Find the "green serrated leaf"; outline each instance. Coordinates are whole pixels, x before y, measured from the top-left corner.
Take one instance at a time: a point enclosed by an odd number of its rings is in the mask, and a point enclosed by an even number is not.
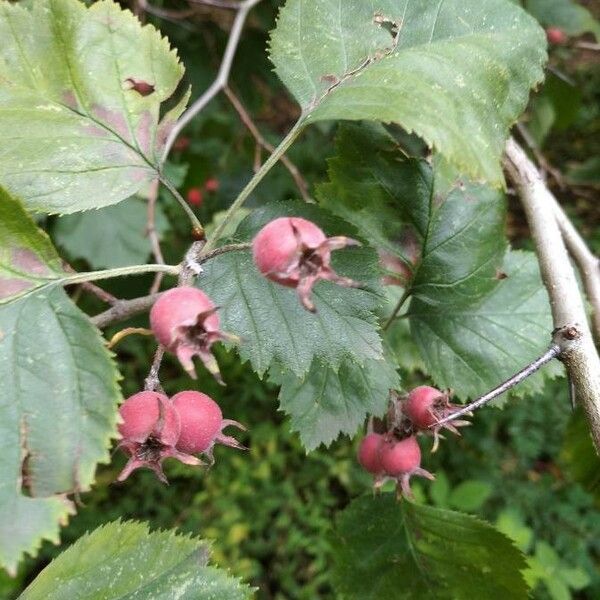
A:
[[[126,266],[145,262],[152,249],[146,232],[147,222],[147,205],[142,199],[132,198],[127,201],[114,206],[106,207],[97,211],[63,216],[58,219],[54,227],[54,239],[60,245],[74,258],[83,258],[94,268]],[[168,229],[168,221],[159,204],[155,206],[155,228],[160,237]]]
[[[270,41],[271,57],[279,76],[301,105],[305,122],[329,119],[372,120],[397,123],[418,134],[462,171],[477,179],[483,178],[497,184],[503,183],[500,159],[509,128],[526,106],[529,90],[543,79],[542,67],[546,59],[546,41],[544,33],[534,20],[522,9],[503,0],[447,0],[441,3],[422,0],[383,0],[376,5],[365,2],[340,2],[336,0],[289,0],[281,11]]]
[[[65,275],[58,255],[46,233],[39,229],[17,200],[0,188],[0,304],[30,292]]]
[[[446,475],[443,471],[436,473],[436,478],[429,486],[429,495],[433,503],[438,507],[443,508],[447,508],[448,504],[448,499],[450,492],[450,484]]]
[[[520,571],[527,566],[524,557],[508,538],[486,523],[468,515],[403,501],[399,504],[391,493],[376,497],[364,497],[355,501],[338,517],[333,541],[336,551],[333,575],[336,588],[342,598],[364,600],[386,598],[424,598],[454,600],[470,600],[485,591],[485,598],[490,600],[523,599],[528,598],[528,589]]]
[[[470,512],[476,511],[483,505],[493,492],[492,486],[489,482],[477,480],[466,480],[453,488],[447,501],[451,507],[460,510]]]
[[[454,301],[457,294],[453,294],[449,302],[445,302],[445,295],[440,293],[430,297],[415,297],[409,308],[411,330],[433,378],[438,386],[452,389],[463,399],[475,397],[494,387],[515,373],[544,352],[550,342],[552,323],[547,294],[540,281],[538,265],[534,255],[528,252],[512,251],[507,254],[501,270],[503,278],[496,280],[493,288],[478,298],[461,303]],[[560,364],[551,363],[512,390],[514,394],[522,395],[542,391],[544,377],[559,375],[562,371]]]
[[[336,143],[337,155],[329,161],[329,182],[319,187],[318,196],[321,204],[351,222],[374,245],[407,261],[413,273],[410,287],[411,303],[401,316],[410,318],[393,322],[386,332],[386,339],[396,354],[398,363],[409,368],[418,367],[410,347],[416,344],[433,379],[441,386],[454,389],[460,398],[479,395],[519,370],[546,349],[552,328],[548,300],[540,281],[537,265],[531,254],[507,253],[504,229],[506,206],[504,196],[488,187],[471,183],[457,176],[456,171],[437,155],[432,162],[406,158],[381,125],[345,125],[340,130]],[[540,390],[544,375],[556,376],[562,369],[553,363],[515,389],[518,395]],[[412,338],[406,343],[406,319],[410,324]],[[401,239],[408,232],[414,241],[408,245]]]
[[[143,27],[131,12],[123,10],[113,0],[100,0],[88,8],[77,0],[37,0],[30,9],[2,0],[0,6],[0,138],[4,141],[0,153],[0,183],[23,199],[28,209],[52,213],[68,213],[110,205],[132,195],[146,183],[156,178],[166,136],[183,110],[187,96],[159,122],[161,104],[173,95],[184,72],[176,53],[150,24]]]
[[[72,507],[63,495],[70,492],[88,490],[93,482],[96,466],[100,462],[108,462],[110,441],[116,434],[116,407],[121,398],[117,383],[118,373],[102,339],[85,314],[75,307],[62,289],[55,289],[46,294],[32,294],[12,304],[0,307],[0,379],[3,391],[0,397],[0,479],[5,483],[0,488],[0,564],[13,571],[23,552],[34,553],[42,539],[58,540],[58,523],[63,523]]]
[[[344,124],[339,127],[335,142],[336,155],[328,160],[328,171],[329,181],[318,186],[317,195],[320,205],[352,223],[374,247],[402,257],[402,252],[397,242],[404,232],[406,219],[402,219],[404,191],[405,186],[413,184],[420,175],[414,168],[412,163],[405,163],[394,140],[379,123],[363,124]]]
[[[382,358],[382,347],[378,332],[374,311],[381,302],[376,254],[368,248],[348,248],[333,253],[333,267],[341,274],[363,283],[364,289],[343,288],[329,282],[318,282],[313,293],[317,311],[314,315],[302,307],[294,290],[271,282],[261,275],[254,265],[250,252],[231,252],[218,256],[206,263],[204,272],[197,283],[220,307],[222,329],[238,335],[242,340],[238,350],[242,358],[250,361],[255,371],[262,376],[274,363],[300,377],[307,373],[315,358],[336,371],[348,359],[361,363]],[[299,202],[285,202],[268,205],[255,211],[242,222],[235,235],[236,241],[248,241],[269,221],[284,215],[304,217],[316,223],[329,235],[353,235],[352,227],[315,206]]]
[[[399,378],[393,367],[383,360],[366,360],[362,366],[345,359],[337,371],[326,367],[315,361],[305,378],[298,378],[292,373],[271,373],[271,378],[281,387],[279,398],[281,409],[290,415],[292,429],[298,431],[305,448],[310,451],[322,444],[327,446],[341,434],[354,435],[368,415],[382,416],[387,409],[390,389],[396,389],[399,384]]]
[[[511,508],[506,508],[499,514],[495,525],[498,530],[506,535],[515,542],[516,546],[523,552],[527,552],[531,544],[533,537],[533,531],[525,525],[524,520],[522,516],[517,509]]]
[[[21,596],[22,600],[70,600],[74,598],[84,598],[88,600],[146,599],[169,600],[176,598],[183,600],[245,600],[251,597],[251,589],[217,568],[208,566],[209,548],[205,542],[168,531],[149,532],[148,526],[142,523],[116,521],[103,526],[81,538],[43,570]]]

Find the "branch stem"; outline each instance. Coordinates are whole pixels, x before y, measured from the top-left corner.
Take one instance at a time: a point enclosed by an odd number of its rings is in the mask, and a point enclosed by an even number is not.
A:
[[[481,396],[466,406],[435,423],[434,427],[453,421],[485,405],[510,389],[534,373],[551,360],[559,356],[561,349],[559,345],[553,343],[545,353],[514,375],[492,390]]]
[[[187,214],[192,224],[195,236],[202,237],[204,234],[204,230],[203,226],[191,208],[172,183],[166,178],[161,175],[160,180],[178,202]]]
[[[165,262],[161,247],[158,233],[156,229],[156,206],[158,197],[159,185],[159,181],[156,180],[151,184],[148,198],[147,211],[147,217],[146,234],[150,242],[155,262],[159,264],[165,264]],[[149,292],[151,294],[157,293],[160,288],[164,273],[157,273],[155,277]]]
[[[66,276],[59,281],[63,285],[69,285],[112,278],[116,277],[160,272],[172,275],[178,275],[180,271],[180,265],[146,264],[144,265],[137,265],[97,271],[87,272],[82,272]]]
[[[389,317],[386,321],[382,328],[383,331],[387,331],[389,327],[390,327],[392,323],[397,317],[399,313],[409,296],[411,292],[410,287],[407,287],[400,298],[393,311]]]
[[[590,249],[556,199],[552,196],[554,214],[569,253],[574,260],[581,275],[585,291],[592,308],[592,322],[595,339],[600,342],[600,262],[598,258]]]
[[[235,55],[246,19],[250,10],[262,0],[245,0],[237,6],[237,13],[230,32],[225,52],[216,78],[206,91],[193,103],[177,122],[170,133],[165,145],[162,160],[163,164],[171,149],[174,142],[181,132],[196,115],[222,90],[227,83]]]
[[[125,320],[142,312],[149,310],[162,293],[157,293],[133,299],[116,301],[111,308],[97,315],[91,319],[93,324],[99,328],[104,328],[121,321]],[[186,254],[186,258],[193,264],[188,267],[190,271],[190,275],[193,275],[193,265],[195,264],[200,265],[219,255],[229,252],[242,251],[247,250],[251,247],[250,243],[231,244],[222,246],[201,257],[197,256],[202,248],[202,242],[196,242]],[[185,269],[181,266],[180,273]]]
[[[231,218],[235,213],[243,204],[258,184],[278,161],[281,157],[293,143],[302,131],[304,124],[304,119],[302,116],[294,126],[248,183],[243,189],[227,211],[224,217],[218,225],[204,247],[202,255],[205,256],[215,249],[217,243]]]
[[[275,147],[265,139],[252,119],[241,101],[233,91],[227,85],[223,88],[225,94],[238,114],[242,122],[251,134],[255,140],[259,151],[262,148],[271,154],[275,151]],[[281,161],[288,171],[293,179],[304,201],[309,202],[314,202],[308,192],[308,186],[295,164],[284,154],[281,157]],[[258,165],[257,172],[260,167],[260,159]]]
[[[555,214],[553,197],[547,188],[539,172],[523,150],[512,138],[506,144],[506,168],[519,193],[535,245],[543,281],[549,296],[555,329],[570,331],[572,343],[561,352],[561,358],[577,390],[578,400],[584,408],[596,450],[600,453],[600,360],[593,341],[584,305]]]
[[[99,329],[107,327],[113,324],[127,319],[142,312],[149,310],[161,294],[155,294],[128,300],[120,300],[113,306],[109,309],[91,318],[92,323]]]

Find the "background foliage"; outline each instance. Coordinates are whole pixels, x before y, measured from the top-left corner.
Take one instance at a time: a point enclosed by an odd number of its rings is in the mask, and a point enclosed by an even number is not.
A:
[[[233,355],[221,350],[218,357],[228,386],[224,389],[203,380],[202,390],[214,396],[227,415],[246,424],[250,431],[240,439],[251,449],[245,454],[217,449],[217,465],[207,473],[167,463],[170,487],[164,487],[149,473],[138,473],[134,483],[113,484],[124,458],[116,454],[112,465],[100,467],[93,491],[82,495],[83,504],[61,535],[67,545],[88,531],[117,518],[145,520],[153,527],[174,528],[212,540],[212,560],[259,589],[260,598],[335,598],[334,539],[330,536],[335,514],[369,489],[370,480],[355,463],[355,442],[343,437],[328,448],[306,453],[295,429],[293,402],[295,381],[289,381],[281,400],[291,417],[277,411],[277,386],[260,379]],[[600,489],[596,471],[580,467],[590,463],[589,443],[578,413],[571,414],[563,379],[537,385],[537,395],[509,401],[504,410],[485,409],[461,438],[448,440],[425,466],[439,476],[434,484],[414,485],[420,503],[462,511],[488,520],[513,539],[529,558],[525,578],[533,586],[536,599],[599,598],[600,524],[597,518]],[[551,49],[549,80],[532,98],[524,122],[549,163],[560,170],[570,186],[559,193],[596,251],[600,251],[600,218],[594,196],[600,183],[600,81],[598,52],[575,47],[575,43]],[[244,186],[254,159],[255,145],[225,98],[217,98],[188,128],[189,146],[172,154],[170,177],[184,190],[203,185],[208,177],[218,177],[220,190],[206,195],[197,212],[203,222],[210,222]],[[279,2],[265,0],[253,11],[233,66],[232,84],[268,140],[276,142],[298,117],[298,110],[274,74],[265,53],[268,31],[273,27]],[[40,217],[40,221],[64,256],[79,270],[126,264],[147,258],[134,203],[102,209],[107,226],[138,230],[131,244],[113,244],[102,253],[88,253],[90,235],[98,234],[98,220],[86,224],[86,216]],[[186,21],[153,20],[178,49],[194,98],[211,83],[227,38],[229,14],[204,7]],[[324,120],[309,128],[288,153],[311,186],[336,184],[332,173],[344,165],[325,160],[335,155],[344,129]],[[161,192],[160,230],[167,262],[177,262],[189,244],[188,221],[171,198]],[[142,338],[127,338],[116,349],[123,375],[123,395],[134,393],[146,374],[153,344]],[[404,388],[425,382],[425,365],[402,323],[389,336],[390,349],[402,357]],[[540,2],[521,3],[546,25],[556,24],[593,42],[597,24],[586,15],[576,29],[573,18],[563,16],[570,2],[553,0],[554,11],[539,9]],[[0,596],[13,599],[58,552],[58,547],[46,542],[37,558],[24,561],[15,580],[0,574]],[[299,196],[289,173],[279,166],[268,175],[247,206]],[[509,195],[507,233],[516,247],[528,250],[526,225],[518,206]],[[117,295],[132,297],[146,293],[152,279],[141,277],[107,283],[106,288]],[[191,387],[173,362],[166,360],[163,377],[167,394]],[[77,290],[73,295],[82,309],[93,314],[104,307]],[[182,2],[155,2],[165,8],[180,10]],[[324,432],[306,445],[315,446],[328,438]],[[599,7],[587,2],[587,8],[600,17]],[[146,326],[143,315],[131,323]],[[400,131],[406,143],[419,144]]]

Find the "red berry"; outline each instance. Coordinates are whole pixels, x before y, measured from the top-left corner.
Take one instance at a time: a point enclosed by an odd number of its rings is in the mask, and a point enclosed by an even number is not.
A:
[[[416,437],[412,436],[400,441],[390,440],[385,442],[380,449],[380,459],[384,472],[389,476],[395,477],[405,473],[410,473],[420,466],[421,458],[421,452]]]
[[[412,493],[410,487],[410,477],[414,475],[421,476],[430,479],[434,479],[433,475],[420,467],[421,457],[421,452],[416,437],[412,436],[399,441],[393,440],[386,441],[381,447],[380,454],[381,462],[384,472],[387,476],[395,478],[398,482],[402,491],[406,496],[411,497]]]
[[[568,41],[568,37],[566,33],[561,29],[557,27],[547,27],[546,32],[547,38],[549,43],[555,45],[563,45]]]
[[[162,294],[152,307],[150,314],[151,327],[158,341],[168,350],[175,354],[184,368],[192,378],[196,378],[192,357],[198,356],[212,375],[222,384],[218,365],[210,349],[213,343],[220,340],[231,341],[238,341],[237,337],[219,330],[220,322],[215,305],[201,290],[191,287],[176,287]]]
[[[447,395],[435,388],[428,386],[420,386],[411,390],[406,403],[406,411],[415,426],[420,429],[427,429],[435,424],[441,416],[438,411],[447,403]]]
[[[206,394],[194,391],[184,391],[173,396],[172,402],[180,417],[181,423],[181,433],[177,445],[177,449],[183,452],[191,454],[200,453],[205,453],[212,458],[212,447],[217,443],[237,448],[244,448],[235,438],[223,435],[222,430],[226,427],[232,425],[244,430],[246,429],[241,424],[231,420],[224,420],[220,408],[216,402]]]
[[[210,178],[205,181],[204,187],[207,192],[213,193],[218,191],[220,187],[220,183],[218,179],[214,178]]]
[[[191,141],[189,137],[183,136],[181,136],[176,139],[173,145],[173,149],[176,151],[182,152],[188,149]]]
[[[136,442],[144,442],[155,430],[159,416],[159,411],[163,409],[163,425],[160,432],[160,440],[174,446],[179,436],[180,430],[179,418],[170,405],[168,397],[157,392],[147,391],[142,391],[128,398],[119,408],[120,415],[123,421],[118,427],[119,432],[124,439]]]
[[[161,467],[163,460],[171,456],[187,464],[197,465],[201,464],[198,459],[178,451],[175,446],[179,438],[181,429],[179,416],[167,396],[156,392],[144,391],[136,394],[127,399],[120,407],[119,412],[123,421],[118,428],[123,439],[119,446],[131,457],[117,479],[122,482],[136,469],[143,467],[152,469],[161,481],[167,482]]]
[[[383,468],[380,456],[380,451],[384,438],[382,435],[375,433],[369,433],[361,442],[358,452],[358,461],[365,470],[372,474],[376,475],[383,472]]]
[[[187,195],[187,202],[191,205],[196,206],[200,206],[203,201],[203,193],[201,189],[197,187],[193,187],[188,190]]]
[[[313,285],[320,279],[329,280],[346,287],[356,287],[357,283],[350,279],[339,276],[330,266],[332,250],[359,245],[355,240],[342,236],[328,238],[320,228],[306,219],[294,217],[282,217],[272,221],[263,227],[255,237],[253,243],[253,253],[254,261],[261,273],[271,280],[283,285],[296,288],[299,297],[304,307],[314,313],[315,307],[310,297]]]
[[[460,409],[460,407],[451,403],[449,399],[449,395],[433,387],[427,386],[420,386],[413,389],[409,394],[405,404],[404,410],[416,428],[434,434],[434,445],[432,451],[436,451],[439,441],[439,429],[445,428],[459,435],[457,428],[458,427],[470,424],[465,420],[458,420],[444,424],[440,426],[435,424],[440,420],[450,415]]]

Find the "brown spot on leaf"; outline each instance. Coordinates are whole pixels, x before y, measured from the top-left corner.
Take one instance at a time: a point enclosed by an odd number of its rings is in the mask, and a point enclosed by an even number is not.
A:
[[[31,497],[31,470],[30,466],[31,458],[31,453],[28,446],[28,430],[26,418],[24,416],[20,418],[19,435],[20,450],[21,466],[21,493],[25,496]]]
[[[167,140],[176,123],[175,119],[164,119],[159,125],[157,130],[156,137],[156,150],[159,154],[164,148]]]
[[[68,90],[62,93],[62,101],[64,105],[72,109],[77,110],[79,106],[76,96],[72,90]]]
[[[85,133],[89,135],[89,136],[102,138],[103,137],[107,137],[111,135],[109,131],[100,127],[96,125],[86,125],[83,129]]]
[[[148,111],[144,111],[139,122],[136,133],[138,144],[143,153],[148,156],[152,153],[152,149],[151,145],[152,141],[151,129],[152,123],[152,114]]]
[[[0,278],[0,299],[8,298],[12,296],[15,296],[33,287],[33,283],[29,281],[21,279],[12,279]]]
[[[26,248],[17,248],[12,251],[11,265],[17,270],[27,274],[48,275],[50,271],[47,265],[32,251]]]
[[[117,112],[98,105],[93,105],[91,111],[93,116],[108,126],[113,131],[130,144],[134,141],[131,138],[127,124],[123,115]]]
[[[128,85],[127,89],[136,91],[139,94],[144,97],[148,96],[153,93],[154,93],[155,89],[154,85],[142,80],[137,80],[133,78],[128,78],[124,81]]]
[[[395,44],[397,43],[398,38],[402,23],[401,21],[397,21],[389,17],[387,17],[380,12],[375,12],[373,18],[373,23],[384,29],[389,32],[392,37]]]
[[[496,269],[495,278],[498,280],[503,280],[508,278],[508,274],[499,269]]]
[[[326,74],[321,76],[320,80],[325,83],[332,84],[338,83],[339,79],[336,75],[332,74]]]

